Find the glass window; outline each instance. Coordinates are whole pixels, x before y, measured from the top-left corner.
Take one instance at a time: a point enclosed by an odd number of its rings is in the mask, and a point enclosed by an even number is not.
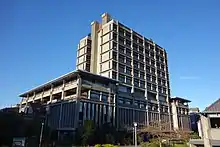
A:
[[[124,92],[128,92],[127,89],[127,87],[123,86],[119,86],[119,91]]]
[[[144,79],[144,72],[140,72],[140,78],[143,79]]]
[[[119,64],[119,72],[123,72],[124,74],[125,70],[125,66],[121,64]]]
[[[125,82],[125,76],[123,75],[119,75],[119,81],[124,82]]]
[[[131,105],[131,100],[126,100],[125,104]]]
[[[139,77],[139,73],[138,70],[134,70],[134,75],[135,77]]]
[[[130,66],[131,64],[131,59],[130,58],[126,58],[126,64]]]
[[[123,104],[124,102],[124,100],[120,99],[119,98],[118,103]]]
[[[108,96],[106,95],[102,95],[102,100],[103,102],[107,102],[108,100]]]
[[[141,88],[145,88],[145,81],[140,81],[140,86]]]
[[[91,92],[90,98],[95,100],[99,100],[100,98],[100,94],[95,92]]]
[[[130,67],[126,67],[126,73],[130,75],[131,75],[131,68]]]
[[[131,84],[132,80],[132,78],[127,76],[126,78],[126,82],[127,84]]]

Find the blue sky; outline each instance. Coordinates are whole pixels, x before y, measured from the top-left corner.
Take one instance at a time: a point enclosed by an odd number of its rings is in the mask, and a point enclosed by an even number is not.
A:
[[[19,102],[18,94],[63,74],[75,69],[75,61],[77,44],[80,38],[86,35],[90,32],[90,23],[94,20],[100,20],[101,15],[104,11],[110,13],[113,17],[147,37],[152,39],[166,49],[168,53],[169,67],[171,83],[171,92],[172,96],[181,96],[192,100],[191,106],[197,106],[202,109],[220,97],[219,67],[220,59],[219,57],[220,53],[220,0],[214,0],[210,1],[204,0],[188,0],[180,1],[172,0],[168,1],[162,0],[131,1],[125,0],[115,1],[117,0],[105,1],[98,0],[92,1],[81,1],[77,0],[73,1],[35,0],[32,1],[28,0],[19,1],[15,0],[0,0],[0,47],[1,51],[0,56],[0,107],[5,106]]]

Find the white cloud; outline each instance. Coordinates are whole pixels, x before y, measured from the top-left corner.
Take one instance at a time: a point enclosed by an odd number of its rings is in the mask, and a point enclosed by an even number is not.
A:
[[[183,80],[195,80],[200,79],[200,77],[194,76],[181,76],[180,79]]]

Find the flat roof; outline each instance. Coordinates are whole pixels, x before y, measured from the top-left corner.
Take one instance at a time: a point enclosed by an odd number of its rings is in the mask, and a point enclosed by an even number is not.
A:
[[[99,75],[83,70],[78,69],[73,71],[72,71],[66,74],[59,76],[59,77],[49,81],[43,84],[33,88],[19,95],[19,97],[25,97],[27,94],[35,92],[36,91],[40,91],[44,89],[42,88],[47,88],[54,84],[57,84],[63,81],[64,80],[66,80],[77,76],[78,74],[84,77],[85,77],[98,80],[107,81],[115,83],[118,83],[118,81],[110,78]]]
[[[169,100],[173,101],[171,100],[178,100],[184,102],[192,102],[189,100],[184,98],[178,97],[173,97]]]

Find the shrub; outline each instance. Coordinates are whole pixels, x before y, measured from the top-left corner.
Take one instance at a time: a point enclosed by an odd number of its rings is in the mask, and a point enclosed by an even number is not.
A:
[[[100,144],[96,144],[95,147],[102,147],[102,145]]]

